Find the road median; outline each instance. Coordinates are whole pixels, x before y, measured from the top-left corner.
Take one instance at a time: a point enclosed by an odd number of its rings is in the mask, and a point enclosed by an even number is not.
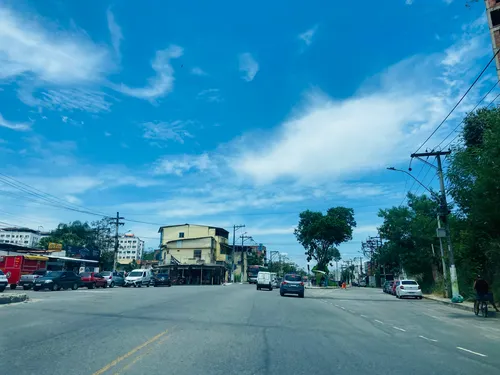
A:
[[[22,293],[18,294],[14,294],[8,293],[10,294],[0,294],[0,305],[7,304],[23,302],[28,300],[29,299],[27,295]]]

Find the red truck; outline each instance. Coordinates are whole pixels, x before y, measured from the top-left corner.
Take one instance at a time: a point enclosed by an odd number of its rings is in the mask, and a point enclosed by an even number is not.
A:
[[[15,289],[19,283],[22,275],[28,275],[33,274],[37,271],[46,268],[47,257],[36,255],[0,255],[0,268],[6,275],[11,289]]]

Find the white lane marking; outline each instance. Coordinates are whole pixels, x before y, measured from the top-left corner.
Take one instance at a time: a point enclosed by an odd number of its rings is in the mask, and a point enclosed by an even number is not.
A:
[[[344,310],[345,310],[345,307],[341,307],[343,306],[339,307]]]
[[[381,321],[376,319],[373,321],[380,323],[381,324],[385,324]]]
[[[364,318],[369,318],[365,315],[361,314],[360,316]]]
[[[404,332],[406,332],[406,330],[395,326],[393,326],[394,329]]]
[[[438,340],[432,339],[419,335],[419,337],[425,340],[427,340],[433,342],[438,342]]]
[[[349,312],[354,314],[355,312],[356,311],[350,310],[348,310]]]
[[[335,304],[336,307],[341,307],[337,304]]]
[[[488,356],[481,353],[475,352],[461,347],[457,347],[457,349],[473,354],[483,357],[487,357]]]

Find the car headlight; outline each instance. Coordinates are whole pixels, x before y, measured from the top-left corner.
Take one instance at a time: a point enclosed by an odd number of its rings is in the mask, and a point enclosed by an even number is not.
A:
[[[45,283],[51,283],[54,281],[52,280],[45,280]]]

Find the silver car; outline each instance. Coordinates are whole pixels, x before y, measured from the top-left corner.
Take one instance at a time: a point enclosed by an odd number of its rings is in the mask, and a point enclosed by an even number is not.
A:
[[[304,289],[305,291],[304,283],[301,276],[296,274],[286,274],[283,279],[282,283],[280,285],[280,295],[283,296],[286,294],[297,294],[300,298],[304,298]]]
[[[115,286],[123,286],[124,284],[124,279],[121,275],[121,274],[115,271],[104,271],[99,274],[106,280],[108,287],[112,288]]]

